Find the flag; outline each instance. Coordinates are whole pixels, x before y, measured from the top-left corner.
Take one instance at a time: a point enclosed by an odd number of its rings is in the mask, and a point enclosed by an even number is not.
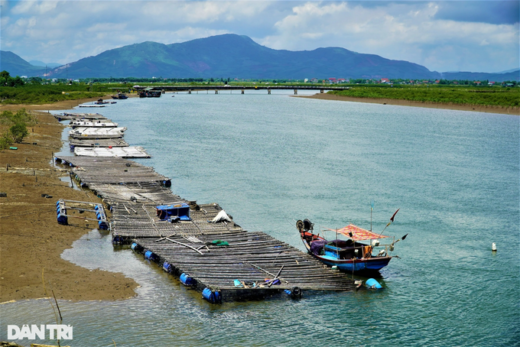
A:
[[[391,222],[394,222],[394,219],[396,215],[400,209],[398,209],[393,215],[390,219]]]

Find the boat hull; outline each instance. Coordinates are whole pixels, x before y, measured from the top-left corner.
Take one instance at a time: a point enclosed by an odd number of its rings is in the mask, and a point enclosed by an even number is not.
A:
[[[317,255],[312,252],[310,245],[308,241],[302,238],[302,240],[309,254],[318,260],[325,264],[329,266],[336,266],[340,270],[346,272],[376,272],[388,265],[392,258],[391,256],[387,256],[383,257],[379,256],[369,258],[353,259],[339,259],[335,257],[327,255]],[[315,240],[324,240],[320,237],[316,237]]]
[[[320,256],[309,253],[313,256],[325,264],[329,266],[337,266],[338,269],[342,271],[349,272],[374,271],[378,271],[389,264],[391,257],[380,257],[365,259],[347,260],[343,260],[327,256]]]

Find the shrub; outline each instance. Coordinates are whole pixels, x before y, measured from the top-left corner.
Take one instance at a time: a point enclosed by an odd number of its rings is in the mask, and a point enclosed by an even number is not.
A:
[[[12,138],[15,143],[21,143],[24,137],[28,135],[28,131],[25,123],[17,123],[10,128],[9,131]]]

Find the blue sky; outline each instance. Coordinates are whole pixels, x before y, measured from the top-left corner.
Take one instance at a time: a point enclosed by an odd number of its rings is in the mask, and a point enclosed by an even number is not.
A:
[[[258,43],[274,49],[311,50],[321,47],[342,47],[356,52],[375,54],[391,59],[410,61],[424,66],[433,71],[457,71],[498,72],[519,67],[519,32],[520,0],[498,1],[300,1],[192,1],[152,0],[130,1],[123,0],[11,1],[1,0],[1,49],[14,52],[26,60],[38,60],[48,63],[67,63],[111,49],[145,41],[153,41],[167,44],[227,33],[246,35]]]

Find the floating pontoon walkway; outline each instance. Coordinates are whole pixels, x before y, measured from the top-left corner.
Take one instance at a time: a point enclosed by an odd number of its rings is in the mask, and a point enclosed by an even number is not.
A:
[[[193,201],[187,201],[172,193],[170,179],[157,173],[151,168],[126,159],[58,156],[55,161],[71,166],[71,174],[85,187],[91,188],[112,210],[110,226],[114,243],[133,243],[132,250],[144,253],[146,258],[158,262],[164,270],[174,275],[180,275],[181,282],[200,291],[205,298],[212,302],[270,296],[284,291],[294,297],[301,295],[301,290],[325,290],[342,291],[355,289],[354,282],[338,271],[330,269],[309,255],[262,232],[247,232],[232,220],[213,222],[225,213],[218,204],[198,204]],[[179,215],[165,216],[166,211],[179,211]]]
[[[145,254],[147,258],[160,264],[164,270],[175,275],[185,274],[184,279],[187,277],[191,279],[187,284],[201,291],[207,288],[218,290],[224,300],[260,297],[287,289],[292,295],[295,290],[330,290],[337,291],[354,289],[354,283],[343,274],[326,268],[323,264],[301,251],[262,232],[243,232],[241,233],[224,233],[218,236],[218,240],[227,242],[228,246],[220,246],[215,243],[216,235],[199,235],[195,237],[184,237],[177,235],[152,239],[135,239],[134,250]],[[279,283],[269,285],[266,279],[271,280],[275,278],[279,279]]]
[[[154,169],[129,160],[118,158],[98,158],[71,156],[56,156],[56,161],[66,164],[72,167],[72,171],[77,177],[83,187],[91,187],[92,184],[117,184],[121,185],[128,184],[135,184],[140,185],[144,183],[156,183],[168,187],[172,185],[170,179],[155,172]]]

